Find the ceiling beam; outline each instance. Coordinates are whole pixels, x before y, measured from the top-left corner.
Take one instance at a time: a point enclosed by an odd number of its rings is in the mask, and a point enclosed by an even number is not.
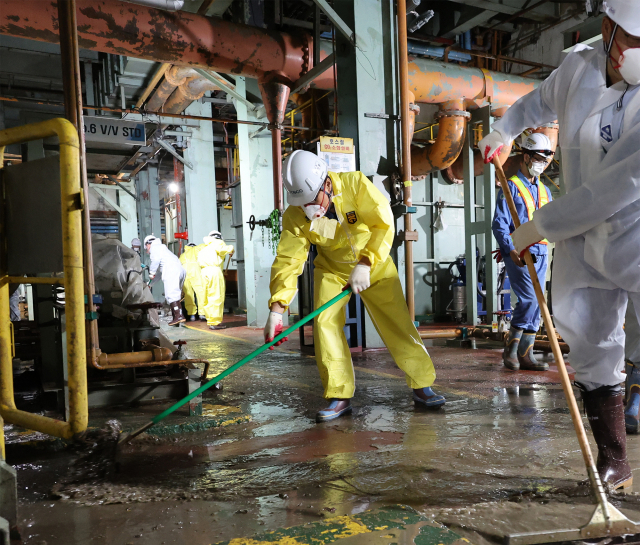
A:
[[[498,14],[498,12],[489,10],[485,10],[469,18],[462,20],[453,28],[442,34],[442,37],[451,38],[470,30],[485,23],[494,16]]]
[[[498,13],[509,15],[513,15],[523,10],[523,6],[512,6],[504,3],[500,3],[490,0],[448,0],[451,2],[492,11]],[[541,13],[538,11],[533,10],[522,16],[538,22],[548,22],[555,17],[550,15]]]

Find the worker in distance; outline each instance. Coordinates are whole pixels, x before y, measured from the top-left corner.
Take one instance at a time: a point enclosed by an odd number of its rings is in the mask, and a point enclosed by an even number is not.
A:
[[[185,308],[190,321],[195,321],[198,319],[202,321],[206,320],[204,309],[206,301],[205,291],[202,277],[201,268],[197,261],[200,251],[206,246],[203,244],[197,245],[192,242],[187,244],[182,254],[179,259],[186,271],[186,278],[183,287]]]
[[[515,229],[504,193],[499,189],[492,227],[492,231],[499,245],[500,257],[504,262],[512,288],[518,300],[513,313],[509,332],[503,356],[504,367],[513,370],[547,371],[549,367],[546,362],[538,361],[533,354],[533,347],[540,322],[540,311],[531,278],[523,260],[515,249],[511,236]],[[543,133],[534,133],[524,136],[522,143],[523,153],[519,170],[508,182],[509,188],[513,197],[521,225],[531,220],[535,211],[549,203],[552,199],[550,190],[540,181],[540,177],[551,161],[554,153],[550,139]],[[548,241],[542,240],[529,248],[535,262],[535,267],[540,283],[544,285],[548,264]]]
[[[181,303],[182,293],[182,289],[186,276],[186,272],[179,259],[161,240],[152,234],[145,237],[144,242],[145,251],[149,254],[150,258],[149,272],[150,286],[157,280],[159,270],[164,286],[164,292],[166,300],[171,309],[172,317],[168,325],[172,326],[176,326],[186,321],[182,313],[182,307]]]
[[[373,323],[399,368],[405,372],[407,384],[412,389],[414,402],[420,406],[435,408],[445,404],[445,398],[431,390],[436,375],[432,361],[409,315],[398,274],[390,254],[394,236],[394,218],[388,201],[362,172],[337,173],[329,172],[326,162],[310,151],[296,150],[283,163],[283,181],[289,205],[282,216],[282,234],[271,272],[270,291],[270,314],[263,333],[266,343],[283,331],[283,315],[297,292],[297,278],[302,273],[311,244],[317,247],[318,254],[314,261],[314,305],[318,308],[337,296],[348,284],[356,294],[360,294]],[[320,422],[332,420],[350,412],[355,389],[354,369],[344,331],[348,298],[344,298],[324,311],[314,321],[314,338],[316,359],[328,405],[317,413],[316,420]]]
[[[225,326],[221,325],[223,318],[226,287],[223,270],[225,258],[228,254],[234,255],[234,247],[225,243],[222,234],[216,230],[212,230],[203,240],[204,244],[197,256],[197,262],[201,269],[202,279],[204,287],[204,303],[203,308],[207,323],[211,330],[224,329]]]
[[[500,149],[527,127],[537,127],[557,119],[559,123],[559,144],[562,150],[562,167],[567,193],[535,212],[532,219],[514,231],[513,240],[516,251],[521,252],[544,239],[556,243],[552,291],[554,316],[557,328],[571,348],[571,363],[576,371],[575,384],[580,389],[591,428],[599,450],[597,465],[602,480],[613,488],[632,486],[632,472],[627,459],[623,395],[625,334],[623,324],[627,301],[631,299],[637,312],[640,307],[640,2],[636,0],[605,0],[603,4],[602,45],[595,48],[579,44],[566,57],[560,66],[535,90],[517,101],[479,144],[486,161],[490,161]],[[640,391],[640,373],[634,366],[631,392]]]

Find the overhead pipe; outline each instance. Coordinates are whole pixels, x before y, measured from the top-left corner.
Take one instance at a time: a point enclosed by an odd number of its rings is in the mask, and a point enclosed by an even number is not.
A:
[[[397,0],[398,49],[399,63],[401,146],[402,160],[403,202],[406,207],[412,206],[411,177],[412,173],[411,158],[411,147],[412,129],[410,122],[410,105],[411,99],[409,86],[407,40],[407,17],[405,0]],[[404,213],[404,222],[405,278],[405,293],[408,310],[412,323],[415,319],[414,278],[412,217],[410,213]]]
[[[177,66],[172,66],[164,73],[164,79],[158,88],[152,95],[147,104],[147,109],[151,111],[158,111],[162,109],[166,102],[178,87],[184,84],[189,77],[197,76],[197,74],[191,67]]]
[[[177,11],[181,10],[184,5],[184,0],[123,0],[126,2],[133,4],[155,8],[170,11]]]

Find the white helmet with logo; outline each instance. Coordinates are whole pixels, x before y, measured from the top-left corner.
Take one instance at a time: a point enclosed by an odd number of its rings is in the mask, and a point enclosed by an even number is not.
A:
[[[156,240],[156,237],[152,234],[147,236],[146,236],[144,240],[144,244],[145,246],[150,243]]]
[[[297,206],[301,206],[310,203],[315,199],[327,176],[328,166],[326,162],[312,152],[301,150],[295,150],[290,156],[286,158],[283,164],[283,183],[287,193],[287,200],[290,205]]]
[[[640,2],[637,0],[604,0],[602,6],[602,10],[612,21],[620,26],[628,33],[634,36],[640,36]]]
[[[522,148],[531,151],[547,156],[554,155],[551,142],[548,136],[542,133],[532,133],[524,138],[522,142]]]

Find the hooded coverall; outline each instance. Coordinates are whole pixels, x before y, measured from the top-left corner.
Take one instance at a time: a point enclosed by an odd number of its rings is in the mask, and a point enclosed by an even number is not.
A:
[[[527,127],[538,127],[557,119],[560,127],[559,144],[562,151],[562,167],[567,194],[534,213],[533,220],[539,234],[556,244],[552,291],[554,316],[557,328],[571,348],[571,364],[576,370],[575,380],[588,391],[604,386],[614,386],[624,381],[624,340],[623,319],[628,299],[632,298],[637,313],[640,305],[640,167],[640,95],[622,81],[607,88],[606,73],[607,55],[603,49],[578,45],[567,55],[560,66],[538,88],[518,100],[492,128],[499,130],[506,140],[512,139]],[[617,126],[611,120],[613,111],[620,115]]]
[[[170,251],[166,245],[162,244],[161,239],[156,239],[152,241],[149,253],[150,259],[149,272],[150,276],[154,277],[160,268],[164,287],[165,298],[168,304],[180,301],[182,297],[182,287],[185,281],[186,273],[178,257]]]
[[[337,220],[310,221],[300,206],[289,206],[283,214],[283,229],[271,273],[269,305],[277,302],[287,308],[297,293],[297,277],[302,273],[311,243],[317,246],[318,254],[314,261],[314,300],[316,309],[340,293],[347,283],[352,269],[365,256],[371,263],[371,286],[360,294],[375,327],[385,343],[398,367],[405,372],[407,384],[414,389],[429,387],[435,380],[435,370],[430,357],[409,315],[397,271],[389,254],[394,237],[394,220],[389,203],[362,172],[338,173],[328,172],[333,188],[333,203]],[[324,389],[324,397],[346,399],[353,397],[355,389],[355,379],[351,356],[344,332],[347,297],[327,309],[315,319],[314,330],[317,363]],[[322,223],[329,221],[338,222],[333,238],[319,235]]]
[[[201,272],[201,268],[197,260],[200,250],[204,248],[204,244],[194,246],[186,246],[183,253],[180,257],[180,261],[183,265],[186,271],[186,278],[183,286],[184,296],[184,304],[189,315],[204,315],[205,297],[205,292]]]
[[[234,250],[233,246],[226,244],[223,240],[208,236],[204,238],[204,244],[197,256],[197,261],[201,269],[202,278],[205,292],[204,314],[207,319],[207,325],[217,325],[222,322],[224,310],[224,303],[226,286],[222,268],[226,255],[230,253]]]
[[[499,245],[504,263],[513,289],[518,299],[510,324],[518,329],[533,331],[538,331],[540,320],[540,311],[531,279],[527,268],[517,266],[510,257],[510,252],[514,250],[511,234],[515,229],[503,191],[499,189],[492,227],[492,231]],[[521,224],[529,221],[534,211],[552,200],[550,190],[536,178],[532,185],[522,173],[518,171],[517,175],[511,178],[508,183],[510,191],[513,196],[519,219]],[[541,284],[544,285],[548,263],[548,251],[546,243],[538,243],[529,248],[530,253],[536,256],[535,269]],[[539,194],[540,190],[545,191],[546,197],[541,200]],[[522,190],[529,192],[523,196]]]

